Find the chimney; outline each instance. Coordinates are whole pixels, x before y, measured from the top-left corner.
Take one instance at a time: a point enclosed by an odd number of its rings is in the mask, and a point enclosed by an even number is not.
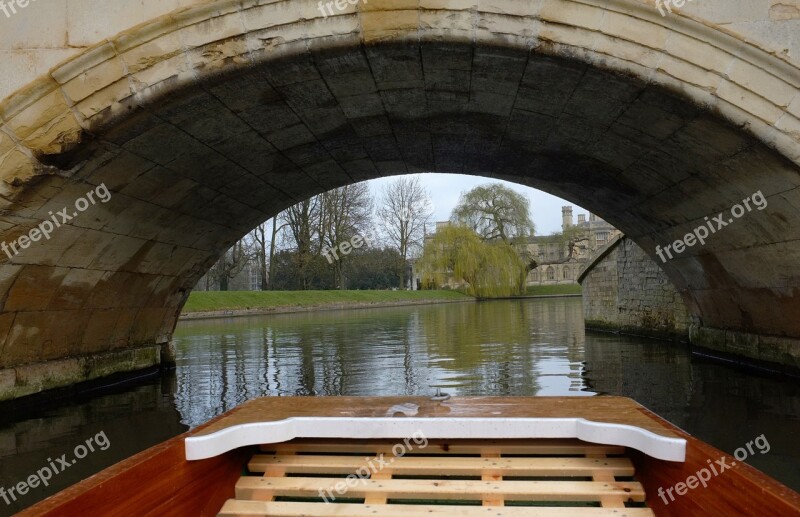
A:
[[[584,214],[579,214],[578,217],[578,224],[580,225],[585,224],[586,220],[586,215]]]
[[[573,226],[573,221],[572,206],[563,206],[562,209],[562,231]]]
[[[597,219],[596,215],[592,213],[590,213],[590,222],[595,222]]]

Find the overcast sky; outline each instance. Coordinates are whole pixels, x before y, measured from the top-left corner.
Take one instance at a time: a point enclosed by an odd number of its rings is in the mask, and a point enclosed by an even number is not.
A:
[[[500,183],[520,193],[530,200],[531,217],[536,227],[536,235],[549,235],[554,232],[561,230],[561,206],[573,205],[573,220],[577,222],[577,215],[581,213],[588,214],[588,211],[569,202],[541,191],[517,184],[495,179],[464,175],[431,173],[418,175],[423,185],[428,191],[434,206],[434,220],[439,221],[448,220],[462,192],[468,191],[476,186],[487,183]],[[368,182],[377,200],[385,184],[392,181],[397,177],[385,177]]]

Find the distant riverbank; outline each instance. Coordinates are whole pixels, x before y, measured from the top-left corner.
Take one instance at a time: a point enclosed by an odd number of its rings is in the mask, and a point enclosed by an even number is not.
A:
[[[397,291],[369,290],[351,291],[326,290],[326,291],[197,291],[191,293],[180,317],[181,320],[240,316],[357,308],[367,308],[471,301],[475,299],[455,291]]]

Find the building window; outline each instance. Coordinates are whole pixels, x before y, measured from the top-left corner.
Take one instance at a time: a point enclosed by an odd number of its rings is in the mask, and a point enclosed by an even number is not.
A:
[[[570,269],[565,267],[563,270],[563,279],[566,280],[570,280],[571,278],[571,276]]]
[[[609,232],[598,232],[596,238],[598,244],[604,243],[608,241],[609,236]]]
[[[539,281],[539,274],[537,270],[533,270],[532,273],[532,281],[537,282]]]
[[[555,271],[553,267],[548,267],[546,272],[547,276],[547,280],[555,280]]]

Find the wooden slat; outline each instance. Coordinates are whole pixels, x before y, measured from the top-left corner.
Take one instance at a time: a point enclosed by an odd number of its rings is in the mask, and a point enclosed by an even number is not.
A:
[[[430,440],[425,448],[416,447],[409,453],[416,455],[436,454],[479,455],[489,446],[501,447],[503,455],[578,455],[601,454],[612,456],[625,454],[624,447],[596,444],[569,439],[543,439],[539,440]],[[265,452],[288,453],[318,453],[391,454],[392,448],[395,442],[377,441],[362,441],[356,442],[341,440],[297,440],[276,444],[262,445],[261,450]]]
[[[504,494],[497,492],[493,492],[490,490],[485,490],[482,494],[482,505],[488,507],[499,506],[503,506],[505,502]],[[502,471],[495,469],[487,469],[482,472],[482,481],[492,481],[496,482],[502,480]],[[481,456],[483,458],[501,458],[501,447],[489,446],[482,451]]]
[[[552,481],[510,481],[399,479],[360,479],[341,497],[364,498],[377,494],[388,493],[391,499],[479,500],[487,496],[516,501],[565,501],[598,502],[604,497],[614,496],[626,500],[641,502],[645,501],[645,493],[639,482]],[[264,500],[274,496],[303,497],[318,497],[319,491],[333,489],[337,483],[344,483],[344,478],[316,478],[298,477],[274,478],[247,476],[240,479],[236,485],[236,498]]]
[[[311,516],[320,517],[337,516],[360,517],[655,517],[649,508],[623,508],[615,509],[593,508],[545,507],[498,507],[430,505],[394,505],[335,504],[313,503],[273,502],[228,500],[225,504],[218,517],[254,517],[258,516],[281,517],[306,517]]]
[[[365,504],[386,504],[388,499],[389,494],[388,490],[374,491],[365,495]],[[390,469],[386,469],[372,474],[370,481],[391,480],[392,478],[392,474]]]
[[[386,462],[391,462],[391,467],[395,475],[472,475],[481,476],[486,469],[502,469],[505,476],[580,476],[591,477],[594,473],[606,471],[614,476],[632,476],[635,470],[629,458],[608,458],[602,459],[580,458],[481,458],[459,457],[419,457],[407,456],[395,458],[382,458]],[[286,473],[309,474],[350,474],[369,462],[364,457],[346,456],[301,455],[295,456],[269,455],[255,455],[248,465],[251,472],[263,472],[271,468],[284,468]],[[378,458],[373,458],[372,463],[379,467]]]
[[[609,494],[611,495],[606,495],[601,498],[601,506],[604,508],[621,508],[625,507],[625,498],[615,494]],[[592,479],[595,481],[600,482],[612,483],[615,482],[615,477],[607,471],[597,471],[593,473]],[[600,454],[598,455],[588,455],[587,457],[597,458],[600,459],[605,458],[605,455]]]

